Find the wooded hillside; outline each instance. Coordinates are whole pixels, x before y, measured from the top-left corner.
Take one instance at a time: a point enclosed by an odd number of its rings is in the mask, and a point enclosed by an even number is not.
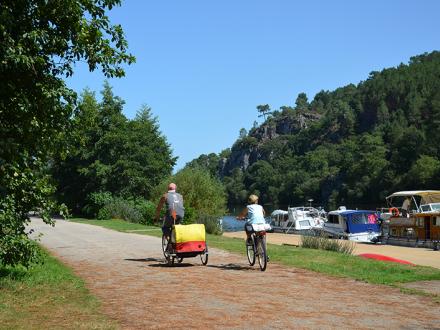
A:
[[[222,179],[227,189],[230,204],[243,203],[250,192],[259,194],[262,202],[277,205],[301,205],[312,197],[316,202],[331,208],[344,204],[349,206],[378,205],[383,204],[385,195],[397,190],[424,189],[440,189],[440,52],[436,51],[411,58],[408,64],[371,73],[367,79],[357,85],[350,84],[332,91],[320,91],[310,103],[304,93],[299,94],[295,106],[285,106],[271,113],[263,124],[254,126],[249,132],[241,131],[240,137],[231,148],[218,154],[202,155],[186,165],[190,167],[205,167]]]

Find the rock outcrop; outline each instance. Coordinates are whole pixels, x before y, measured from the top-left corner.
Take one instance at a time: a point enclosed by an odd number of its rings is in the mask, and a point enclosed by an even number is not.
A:
[[[229,157],[221,160],[220,175],[222,177],[231,173],[234,168],[239,168],[245,170],[256,161],[261,160],[269,160],[271,155],[270,148],[263,148],[268,141],[279,139],[283,136],[297,133],[302,130],[308,128],[312,122],[318,121],[322,115],[314,112],[294,112],[292,111],[286,114],[281,114],[275,117],[271,117],[267,121],[257,128],[251,130],[248,136],[241,139],[237,140],[231,149],[231,153]]]

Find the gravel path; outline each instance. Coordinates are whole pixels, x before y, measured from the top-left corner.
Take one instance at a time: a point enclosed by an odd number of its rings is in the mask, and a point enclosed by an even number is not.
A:
[[[92,293],[101,299],[104,312],[117,321],[123,329],[192,328],[200,329],[210,328],[263,329],[300,328],[345,328],[368,329],[380,327],[390,329],[440,329],[440,306],[429,298],[403,294],[397,289],[369,284],[347,279],[334,278],[295,268],[289,268],[271,263],[265,273],[248,266],[244,257],[211,248],[208,266],[202,266],[199,258],[186,259],[183,264],[176,267],[165,267],[159,238],[117,232],[95,226],[59,221],[54,228],[46,225],[40,219],[32,219],[32,227],[44,234],[40,242],[84,279]]]

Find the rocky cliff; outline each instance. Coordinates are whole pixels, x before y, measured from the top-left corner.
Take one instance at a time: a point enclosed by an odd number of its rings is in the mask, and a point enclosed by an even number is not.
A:
[[[308,111],[304,111],[298,112],[293,110],[289,110],[284,113],[271,117],[260,126],[251,130],[247,136],[236,141],[231,149],[231,153],[228,158],[224,158],[220,159],[220,176],[229,175],[234,168],[239,168],[245,170],[256,161],[261,160],[270,160],[272,154],[270,146],[270,141],[278,140],[283,142],[283,136],[294,134],[309,127],[311,123],[317,121],[322,117],[319,113]]]

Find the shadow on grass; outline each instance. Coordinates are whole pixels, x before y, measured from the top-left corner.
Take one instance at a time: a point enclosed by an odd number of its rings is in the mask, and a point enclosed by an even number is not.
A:
[[[230,264],[212,265],[207,265],[207,267],[218,268],[218,269],[229,270],[234,270],[247,271],[256,269],[256,268],[249,266],[245,266],[237,264],[229,263]]]
[[[0,267],[0,279],[4,278],[8,278],[14,280],[19,280],[24,278],[29,275],[28,274],[28,270],[23,267]]]

